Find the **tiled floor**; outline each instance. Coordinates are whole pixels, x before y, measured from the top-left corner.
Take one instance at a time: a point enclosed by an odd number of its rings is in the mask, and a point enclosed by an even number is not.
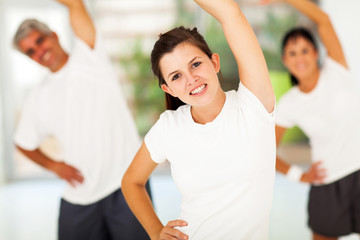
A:
[[[12,183],[0,188],[0,240],[56,240],[56,229],[57,213],[62,183],[58,180],[31,180]],[[290,182],[281,175],[277,175],[276,179],[270,230],[270,240],[305,240],[310,239],[310,233],[306,226],[306,206],[308,187],[303,184],[299,184]],[[180,197],[168,172],[164,171],[160,171],[153,176],[151,184],[152,188],[155,206],[161,220],[165,223],[169,220],[176,218],[179,212]],[[359,238],[355,236],[343,238],[341,240],[354,240]]]

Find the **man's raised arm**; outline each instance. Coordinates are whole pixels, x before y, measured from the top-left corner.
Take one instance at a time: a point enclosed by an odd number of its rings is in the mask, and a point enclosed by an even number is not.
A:
[[[95,27],[93,22],[82,0],[55,0],[64,5],[69,9],[69,13],[70,21],[72,28],[77,37],[81,39],[86,43],[90,46],[89,47],[93,48],[95,44]]]

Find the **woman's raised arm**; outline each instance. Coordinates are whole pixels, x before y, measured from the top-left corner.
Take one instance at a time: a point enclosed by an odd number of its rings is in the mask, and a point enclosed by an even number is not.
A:
[[[289,4],[295,8],[313,21],[317,26],[318,32],[321,39],[327,51],[328,56],[340,64],[347,68],[348,68],[345,56],[341,45],[337,35],[330,19],[328,15],[319,7],[314,3],[308,0],[262,0],[261,3],[266,4],[277,2],[285,2]]]
[[[240,81],[260,100],[267,110],[269,112],[273,111],[275,103],[275,97],[268,72],[267,66],[261,49],[252,28],[243,14],[238,4],[232,0],[193,0],[202,8],[219,21],[221,25],[228,43],[234,55],[238,65]]]

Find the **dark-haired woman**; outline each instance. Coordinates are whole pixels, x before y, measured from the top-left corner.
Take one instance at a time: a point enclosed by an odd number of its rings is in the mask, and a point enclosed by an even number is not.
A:
[[[221,24],[227,40],[237,61],[241,82],[237,91],[224,92],[221,88],[217,74],[220,69],[219,55],[211,52],[203,38],[196,29],[176,28],[160,36],[153,49],[151,59],[153,72],[159,79],[159,84],[167,96],[167,105],[169,110],[164,112],[146,136],[143,144],[123,178],[122,187],[127,202],[152,239],[231,240],[267,239],[269,215],[271,206],[275,166],[275,122],[273,114],[275,99],[263,55],[253,31],[236,2],[232,0],[195,0],[199,5],[217,19]],[[163,226],[152,207],[144,187],[148,178],[157,165],[167,159],[170,163],[173,178],[182,196],[181,211],[179,219],[171,221]]]
[[[298,166],[291,166],[277,157],[276,169],[285,174],[291,179],[312,184],[308,204],[309,225],[312,231],[314,240],[335,240],[341,236],[360,231],[360,101],[356,83],[351,78],[342,48],[329,18],[318,6],[307,0],[284,0],[315,22],[321,39],[327,51],[327,55],[322,65],[318,66],[319,52],[315,41],[310,32],[303,28],[297,28],[290,31],[285,35],[283,42],[283,63],[288,68],[294,85],[280,100],[277,107],[276,128],[277,145],[280,141],[287,128],[297,125],[304,131],[309,138],[312,151],[312,165],[308,171],[304,173]],[[276,2],[267,0],[262,3]]]

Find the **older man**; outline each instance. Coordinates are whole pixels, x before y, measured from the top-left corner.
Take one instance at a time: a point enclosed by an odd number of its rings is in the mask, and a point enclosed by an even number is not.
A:
[[[57,35],[44,24],[33,19],[25,20],[18,29],[14,38],[14,46],[20,51],[41,65],[50,70],[49,75],[31,93],[25,105],[15,136],[15,143],[18,149],[33,161],[56,174],[67,182],[65,190],[61,201],[59,223],[59,240],[86,240],[129,239],[140,240],[149,238],[128,207],[123,197],[120,186],[122,177],[135,154],[139,146],[139,138],[132,118],[118,85],[117,80],[109,60],[101,47],[101,40],[87,11],[81,0],[57,0],[68,8],[71,25],[76,37],[74,47],[70,55],[61,46]],[[39,148],[44,139],[50,135],[57,139],[63,150],[63,161],[57,161],[44,154]]]

